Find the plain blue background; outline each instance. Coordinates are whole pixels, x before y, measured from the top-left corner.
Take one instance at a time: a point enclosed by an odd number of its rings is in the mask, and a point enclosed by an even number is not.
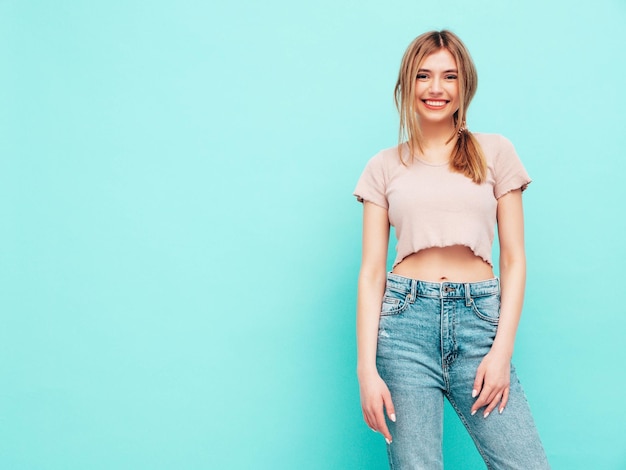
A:
[[[534,181],[525,195],[529,271],[526,303],[514,358],[554,469],[626,469],[626,412],[623,405],[626,311],[623,304],[626,169],[624,145],[626,6],[623,0],[584,2],[411,1],[223,2],[183,1],[0,1],[0,8],[0,469],[385,469],[385,443],[362,423],[355,372],[354,328],[356,279],[359,267],[361,208],[350,194],[365,163],[377,150],[396,144],[398,122],[391,97],[400,60],[407,43],[424,30],[450,28],[461,36],[475,57],[480,85],[467,122],[471,130],[502,133],[513,141]],[[485,468],[462,427],[447,409],[444,452],[448,469]]]

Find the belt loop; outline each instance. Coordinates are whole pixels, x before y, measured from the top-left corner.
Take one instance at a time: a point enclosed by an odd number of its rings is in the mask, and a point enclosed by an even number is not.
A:
[[[465,297],[466,305],[467,307],[471,306],[472,298],[471,300],[470,285],[469,283],[465,283],[464,285],[465,293]]]
[[[417,296],[417,286],[419,281],[417,280],[412,280],[411,285],[411,301],[413,302],[416,300]]]

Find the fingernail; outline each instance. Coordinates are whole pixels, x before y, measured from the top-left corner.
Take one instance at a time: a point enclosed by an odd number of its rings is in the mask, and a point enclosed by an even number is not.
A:
[[[387,438],[385,438],[386,443],[389,445],[391,444],[391,440]]]
[[[472,398],[475,398],[478,394],[477,390],[475,389],[473,389],[472,392]]]
[[[476,410],[475,410],[471,412],[471,414],[472,416],[476,414]]]
[[[499,410],[499,414],[503,414],[502,413],[504,410],[504,408],[500,408]]]
[[[390,416],[390,418],[392,422],[396,422],[396,416],[393,412]]]
[[[490,413],[488,412],[487,411],[484,415],[484,418],[487,418],[488,417]]]
[[[377,433],[377,431],[375,429],[371,428],[370,429],[375,433]]]

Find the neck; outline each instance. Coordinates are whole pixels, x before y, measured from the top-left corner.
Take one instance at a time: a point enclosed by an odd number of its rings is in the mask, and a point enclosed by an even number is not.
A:
[[[444,124],[438,123],[435,124],[421,123],[422,143],[423,149],[447,147],[454,144],[455,138],[447,142],[454,133],[454,123],[448,123]]]
[[[457,139],[455,135],[451,140],[454,130],[454,126],[451,124],[442,125],[442,124],[421,125],[422,137],[420,157],[425,162],[437,165],[446,163],[450,159],[452,150],[455,146]]]

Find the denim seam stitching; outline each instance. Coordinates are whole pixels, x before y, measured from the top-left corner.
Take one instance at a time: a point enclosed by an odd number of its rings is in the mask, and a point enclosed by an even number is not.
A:
[[[461,421],[467,430],[470,436],[474,442],[476,447],[484,461],[488,469],[492,469],[493,468],[490,463],[489,458],[484,452],[482,447],[471,430],[467,421],[452,397],[452,396],[446,393],[446,397],[455,410]]]
[[[480,312],[475,304],[473,297],[471,300],[471,307],[474,314],[480,319],[488,322],[494,325],[498,325],[499,323],[499,317],[497,318],[490,317],[485,315]],[[499,312],[499,307],[498,310]]]
[[[395,467],[392,457],[391,446],[389,445],[387,445],[387,451],[389,464],[390,470],[393,470]]]
[[[382,307],[381,310],[380,316],[382,317],[393,316],[398,315],[404,312],[408,307],[410,303],[406,298],[402,299],[396,308],[395,306],[393,309],[383,312]]]
[[[450,389],[449,375],[448,370],[448,365],[445,360],[444,341],[444,325],[443,327],[444,298],[440,297],[440,336],[439,340],[440,346],[440,356],[442,371],[442,376],[444,383],[445,389],[448,390]]]

